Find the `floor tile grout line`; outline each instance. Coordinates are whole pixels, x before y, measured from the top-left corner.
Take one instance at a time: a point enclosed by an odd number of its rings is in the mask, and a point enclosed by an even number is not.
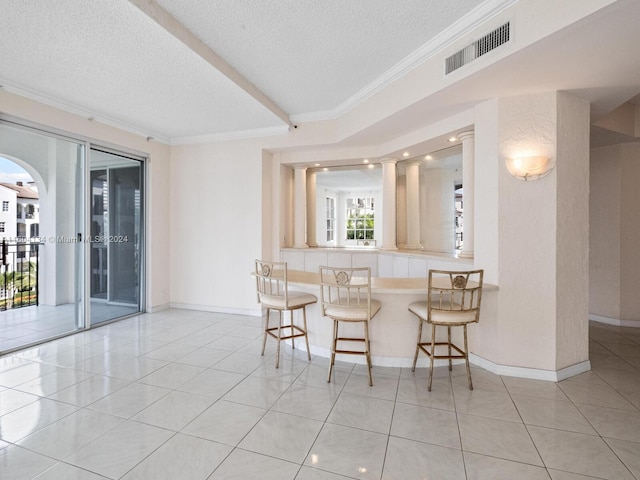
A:
[[[380,480],[384,475],[384,474],[387,457],[389,445],[391,438],[391,432],[393,425],[394,418],[396,409],[399,390],[400,382],[402,371],[400,371],[400,375],[398,375],[396,386],[396,391],[393,403],[393,407],[387,435],[384,455],[380,473]]]
[[[327,421],[331,414],[335,406],[343,392],[347,382],[353,371],[353,367],[349,372],[349,374],[343,385],[341,386],[337,395],[334,401],[331,408],[322,422],[322,425],[315,437],[308,450],[294,478],[294,480],[298,477],[305,463],[318,439],[327,424]],[[312,356],[312,362],[314,357],[316,356]],[[331,383],[328,380],[327,383]],[[315,468],[314,466],[309,468]]]
[[[529,429],[529,425],[525,422],[521,412],[516,403],[511,392],[505,382],[503,376],[500,376],[502,382],[505,387],[513,405],[517,412],[522,424],[524,427],[531,442],[534,447],[536,452],[542,463],[542,465],[551,480],[551,475],[549,471],[549,467],[546,463],[543,456],[540,451]]]

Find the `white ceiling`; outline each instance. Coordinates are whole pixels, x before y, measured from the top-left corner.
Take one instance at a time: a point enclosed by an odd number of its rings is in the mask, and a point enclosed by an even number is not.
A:
[[[11,91],[170,143],[285,132],[291,122],[338,117],[398,73],[434,38],[444,42],[515,0],[329,0],[315,1],[271,0],[2,0],[0,7],[0,85]],[[640,92],[640,64],[638,60],[640,0],[619,0],[612,6],[502,60],[345,140],[353,143],[390,138],[416,122],[456,113],[483,98],[551,89],[571,90],[592,102],[594,114],[604,114]]]
[[[0,83],[35,98],[165,140],[248,131],[288,128],[289,117],[333,110],[483,1],[479,0],[405,0],[391,3],[387,0],[266,1],[262,0],[163,0],[153,1],[101,0],[2,0],[0,19]],[[201,40],[213,55],[236,71],[229,77],[174,36],[184,25],[188,36]],[[252,85],[284,112],[284,120],[245,90]],[[147,14],[159,11],[163,7],[176,19],[164,29]]]

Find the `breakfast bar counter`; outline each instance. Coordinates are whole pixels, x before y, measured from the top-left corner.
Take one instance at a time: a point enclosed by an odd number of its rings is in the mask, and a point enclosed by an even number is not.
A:
[[[426,300],[427,278],[396,278],[372,277],[372,297],[380,301],[383,307],[371,321],[370,326],[371,352],[374,366],[411,367],[416,347],[418,324],[418,318],[407,309],[412,302]],[[308,335],[311,353],[318,356],[329,357],[333,323],[330,319],[322,316],[320,302],[320,273],[289,269],[287,274],[290,289],[312,294],[318,297],[318,302],[307,306]],[[345,325],[342,335],[349,336],[350,332],[361,334],[362,325]],[[493,300],[485,292],[497,291],[497,286],[485,284],[483,288],[483,310],[485,302]],[[338,355],[337,360],[364,362],[364,358],[354,357],[342,357]],[[471,326],[469,330],[471,339],[474,330],[482,325],[482,318],[480,324]],[[301,322],[300,312],[294,312],[296,322]],[[295,348],[304,348],[304,341],[298,341]],[[425,365],[426,358],[420,358],[419,365]],[[474,342],[469,342],[472,351]]]

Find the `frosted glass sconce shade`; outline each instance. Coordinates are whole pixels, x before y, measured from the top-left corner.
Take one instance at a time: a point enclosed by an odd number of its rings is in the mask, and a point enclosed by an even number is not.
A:
[[[534,180],[541,178],[550,172],[554,166],[552,160],[545,156],[526,156],[522,157],[506,158],[506,166],[511,175],[521,180],[527,181]]]

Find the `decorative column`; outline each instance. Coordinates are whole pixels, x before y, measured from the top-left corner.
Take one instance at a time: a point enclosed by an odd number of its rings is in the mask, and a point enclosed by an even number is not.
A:
[[[307,196],[306,189],[306,173],[307,167],[304,165],[296,165],[294,168],[294,194],[293,198],[294,204],[294,248],[308,248],[306,241],[306,223],[305,219],[306,211],[306,200]]]
[[[475,217],[474,212],[475,152],[474,132],[471,131],[459,133],[458,138],[462,141],[463,173],[463,245],[459,256],[465,258],[472,258],[474,255],[474,225]]]
[[[381,160],[383,173],[383,225],[382,232],[383,238],[380,250],[397,250],[396,239],[397,232],[396,231],[396,169],[397,159],[386,158]]]
[[[317,247],[316,222],[316,172],[311,172],[307,174],[306,181],[306,209],[307,241],[307,245],[310,247]]]
[[[411,249],[422,249],[420,242],[420,223],[419,188],[419,171],[420,161],[413,161],[406,164],[406,198],[407,232],[407,243],[406,248]]]

